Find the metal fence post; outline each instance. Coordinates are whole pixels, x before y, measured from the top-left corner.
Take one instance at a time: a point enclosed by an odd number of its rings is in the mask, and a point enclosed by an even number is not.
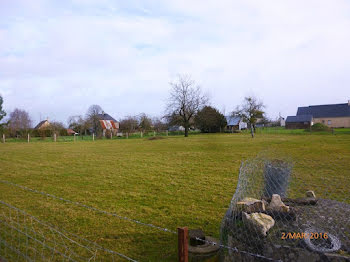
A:
[[[178,232],[178,261],[181,262],[188,262],[188,229],[187,227],[177,228]]]

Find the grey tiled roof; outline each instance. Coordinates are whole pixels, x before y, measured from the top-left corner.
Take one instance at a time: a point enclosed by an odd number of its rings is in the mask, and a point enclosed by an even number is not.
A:
[[[290,123],[305,122],[311,122],[312,120],[312,115],[298,115],[296,116],[288,116],[286,120],[286,123]]]
[[[315,118],[322,117],[345,117],[350,116],[350,107],[348,103],[344,103],[346,104],[337,104],[323,105],[319,105],[304,107],[299,107],[297,112],[297,116],[302,115],[311,115]]]
[[[104,114],[99,114],[97,115],[100,120],[113,120],[111,121],[117,122],[115,119],[108,114],[106,113],[102,113]]]
[[[242,118],[235,116],[237,117],[229,116],[225,116],[227,123],[228,126],[232,126],[239,125],[239,123],[241,119]]]

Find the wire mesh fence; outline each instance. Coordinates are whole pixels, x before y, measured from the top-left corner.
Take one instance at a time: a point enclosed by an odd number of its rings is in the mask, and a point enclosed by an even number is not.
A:
[[[314,190],[303,192],[304,197],[292,198],[287,195],[300,195],[299,188],[293,187],[292,162],[277,160],[258,159],[246,161],[241,165],[237,188],[222,224],[221,233],[222,244],[241,250],[284,261],[303,261],[307,258],[312,259],[327,259],[327,254],[339,255],[343,259],[350,259],[350,215],[349,194],[340,201],[332,199],[316,197]],[[330,196],[322,191],[327,190],[327,186],[316,188],[322,197]],[[239,257],[232,253],[228,256],[233,259],[242,259],[241,253]],[[313,188],[313,184],[308,186]]]
[[[113,135],[114,134],[97,135],[93,134],[83,135],[85,134],[73,135],[58,135],[58,134],[50,136],[42,137],[34,136],[29,134],[25,134],[24,136],[13,137],[4,134],[0,134],[0,142],[3,143],[26,142],[24,143],[41,142],[79,142],[99,140],[120,140],[125,139],[148,138],[156,137],[179,136],[183,136],[185,131],[175,131],[159,130],[157,131],[148,131],[126,132],[119,132]],[[195,131],[191,130],[190,133],[192,135],[201,133],[199,131]]]
[[[3,201],[0,201],[0,258],[6,261],[97,261],[118,261],[122,259],[126,261],[136,261],[118,252],[104,248],[95,243],[64,230],[58,229],[47,223],[42,221],[20,209]]]

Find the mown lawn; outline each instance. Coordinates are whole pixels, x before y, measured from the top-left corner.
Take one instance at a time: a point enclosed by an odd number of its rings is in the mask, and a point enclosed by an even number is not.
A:
[[[292,188],[292,196],[303,196],[306,190],[313,189],[318,196],[350,202],[349,192],[350,184],[350,134],[325,135],[259,134],[252,140],[248,134],[221,134],[219,135],[196,135],[188,138],[178,137],[169,137],[161,140],[135,139],[49,143],[10,143],[0,144],[0,179],[12,182],[115,213],[176,231],[177,226],[187,226],[191,228],[201,228],[209,235],[219,237],[220,223],[228,207],[236,186],[241,161],[260,155],[265,155],[290,158],[294,161]],[[52,224],[138,260],[145,261],[176,261],[176,236],[102,214],[0,183],[0,199]]]

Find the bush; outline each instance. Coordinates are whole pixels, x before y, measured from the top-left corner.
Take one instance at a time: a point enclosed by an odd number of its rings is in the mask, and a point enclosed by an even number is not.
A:
[[[40,138],[45,139],[47,137],[52,137],[55,132],[57,136],[67,136],[68,134],[66,129],[62,128],[60,129],[53,130],[51,129],[35,129],[31,132],[31,136],[36,137],[42,137]]]
[[[321,123],[317,123],[311,126],[311,131],[315,132],[326,131],[330,131],[330,128],[327,126]]]

